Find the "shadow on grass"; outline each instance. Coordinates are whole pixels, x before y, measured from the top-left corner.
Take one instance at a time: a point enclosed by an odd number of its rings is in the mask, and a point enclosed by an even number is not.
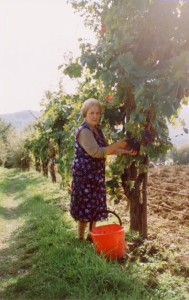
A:
[[[0,178],[1,191],[5,196],[5,198],[12,198],[13,201],[17,202],[27,198],[27,197],[30,192],[30,187],[31,189],[34,187],[39,186],[39,194],[40,192],[40,184],[46,183],[44,177],[40,176],[40,174],[32,173],[31,172],[29,177],[27,171],[21,173],[19,170],[15,169],[10,169],[12,170],[6,170],[6,176],[3,176],[3,178]],[[5,208],[6,207],[0,205],[0,216],[5,219],[10,220],[12,219],[16,219],[20,217],[27,212],[27,208],[25,202],[15,207]],[[50,204],[50,202],[56,203],[56,202],[60,201],[61,197],[60,196],[58,197],[52,197],[54,201],[48,200]],[[39,195],[34,196],[36,197],[40,196]]]
[[[33,186],[39,184],[43,179],[42,174],[40,178],[40,176],[36,176],[35,172],[33,175],[30,171],[31,176],[28,179],[28,173],[27,171],[23,172],[24,171],[21,172],[17,169],[10,169],[3,178],[0,178],[1,188],[2,192],[11,194],[16,192],[19,191],[19,193],[23,191],[25,191],[26,187],[29,188],[29,186]]]
[[[15,207],[7,208],[3,206],[0,206],[0,216],[5,219],[10,220],[17,219],[23,216],[28,213],[30,202],[30,198],[28,198],[27,201],[23,202],[19,205]],[[62,204],[57,204],[60,202],[61,198],[62,197],[53,197],[53,199],[46,200],[45,203],[47,203],[50,205],[56,205],[64,212],[68,212],[69,209],[68,208],[64,203]],[[37,194],[31,198],[31,202],[34,198],[35,201],[40,201],[42,200],[42,196],[39,194]],[[17,199],[20,199],[20,196],[18,196]],[[14,197],[13,201],[15,199]]]
[[[18,214],[18,208],[9,208],[1,207],[0,205],[0,216],[3,217],[3,218],[8,220],[13,219],[17,219],[19,217]],[[20,213],[19,214],[20,216]]]

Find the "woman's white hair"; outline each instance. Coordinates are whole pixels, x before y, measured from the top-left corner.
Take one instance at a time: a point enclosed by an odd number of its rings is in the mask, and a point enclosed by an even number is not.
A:
[[[88,111],[90,107],[94,106],[98,106],[100,110],[101,113],[101,105],[99,101],[97,99],[93,98],[90,98],[86,100],[83,104],[81,109],[81,113],[83,117],[86,117],[87,111]]]

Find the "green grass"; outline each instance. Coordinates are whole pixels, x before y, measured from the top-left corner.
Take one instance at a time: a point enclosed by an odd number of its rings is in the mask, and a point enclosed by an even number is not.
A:
[[[0,186],[1,184],[0,198],[3,204],[0,209],[0,216],[2,221],[10,222],[15,221],[17,226],[9,238],[6,249],[0,250],[0,257],[7,262],[0,264],[1,283],[0,287],[0,299],[6,300],[17,299],[21,300],[32,299],[76,299],[121,300],[174,299],[188,299],[183,296],[179,298],[176,294],[178,288],[173,286],[178,284],[177,278],[167,274],[166,272],[161,274],[162,278],[158,277],[151,271],[156,269],[155,264],[159,264],[158,258],[154,259],[148,264],[142,264],[136,261],[134,263],[130,262],[121,263],[117,262],[108,262],[102,257],[97,255],[92,244],[75,240],[76,232],[76,224],[70,217],[68,212],[69,202],[69,197],[66,190],[60,190],[58,184],[52,184],[50,181],[34,171],[26,172],[20,172],[16,170],[7,170],[0,168]],[[14,207],[5,207],[6,202],[11,196]]]

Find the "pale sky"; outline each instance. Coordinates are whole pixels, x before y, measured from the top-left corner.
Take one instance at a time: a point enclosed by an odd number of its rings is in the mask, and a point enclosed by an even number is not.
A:
[[[80,54],[78,38],[94,39],[94,35],[90,30],[85,28],[83,20],[77,15],[71,5],[67,4],[66,0],[0,0],[0,114],[11,113],[28,109],[33,110],[40,110],[39,104],[44,95],[45,91],[50,90],[53,92],[58,90],[58,84],[62,76],[60,71],[58,71],[58,66],[62,64],[64,60],[64,54],[71,50],[76,55]],[[75,82],[67,78],[63,83],[67,92],[71,92]]]

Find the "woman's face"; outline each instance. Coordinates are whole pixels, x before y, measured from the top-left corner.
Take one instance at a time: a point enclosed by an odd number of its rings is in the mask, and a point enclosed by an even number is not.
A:
[[[89,108],[85,117],[85,121],[92,127],[94,128],[98,123],[100,118],[101,112],[100,113],[100,108],[96,105],[94,105]]]

